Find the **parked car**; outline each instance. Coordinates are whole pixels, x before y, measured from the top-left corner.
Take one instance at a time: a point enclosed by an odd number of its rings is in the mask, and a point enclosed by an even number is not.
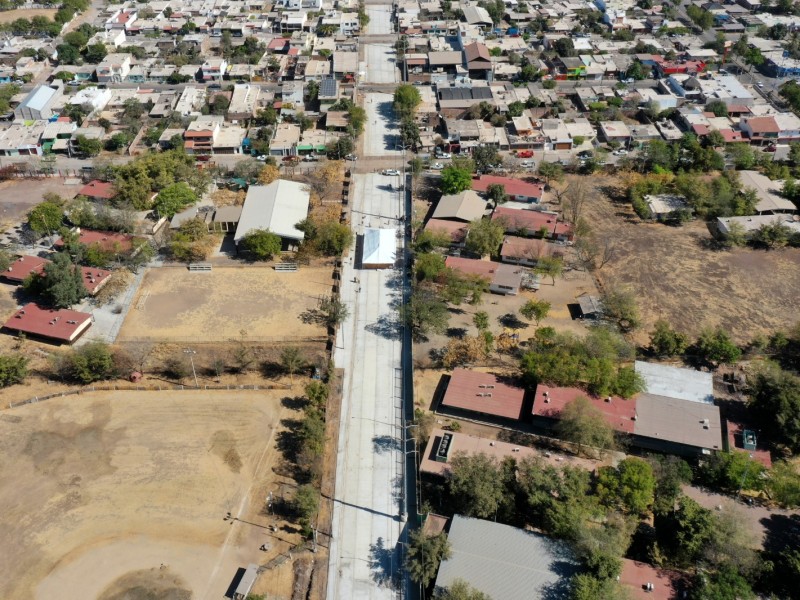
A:
[[[282,157],[282,161],[287,162],[294,162],[298,160],[299,160],[297,156],[291,155],[287,156]]]
[[[764,87],[764,83],[760,81],[756,83],[759,88],[763,88]]]
[[[303,157],[303,161],[306,162],[315,162],[319,161],[319,157],[311,154]]]
[[[518,153],[516,154],[518,158],[532,158],[533,156],[533,151],[531,150],[521,150],[516,152]]]
[[[444,167],[445,166],[441,163],[434,163],[429,167],[433,170],[442,170]]]
[[[579,152],[577,156],[582,159],[587,159],[592,157],[593,156],[593,152],[589,150],[585,150],[580,152]]]
[[[386,169],[382,171],[383,176],[384,175],[391,176],[396,176],[401,175],[399,171],[395,169]]]
[[[535,167],[535,161],[531,160],[525,160],[520,163],[520,167],[527,169],[531,169]]]
[[[612,154],[616,156],[624,156],[628,154],[628,151],[625,149],[620,148],[620,149],[615,150]]]
[[[453,156],[449,153],[443,152],[436,152],[435,154],[436,158],[443,159],[451,159],[452,157]]]
[[[265,155],[260,155],[256,157],[256,160],[261,161],[265,161],[267,160],[267,156]]]
[[[349,154],[345,156],[345,160],[350,161],[357,161],[358,159],[359,158],[355,155],[353,154]]]

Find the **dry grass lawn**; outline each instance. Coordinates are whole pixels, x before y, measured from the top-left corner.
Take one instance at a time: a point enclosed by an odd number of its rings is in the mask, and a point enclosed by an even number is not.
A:
[[[294,417],[295,411],[283,406],[278,392],[119,392],[91,393],[47,401],[0,413],[0,569],[0,597],[6,600],[37,598],[129,600],[222,598],[238,569],[251,562],[264,563],[299,541],[294,529],[261,512],[267,492],[291,494],[293,483],[272,471],[281,458],[274,448],[282,417]],[[285,588],[270,591],[284,598],[292,594],[290,577]],[[241,520],[231,524],[223,518],[228,510]],[[263,542],[271,546],[269,553],[257,550]],[[280,527],[275,533],[266,527],[273,522]]]
[[[317,306],[319,297],[329,295],[332,283],[331,267],[301,267],[297,273],[278,273],[269,267],[214,267],[213,272],[190,272],[184,267],[150,269],[138,291],[118,337],[118,343],[139,340],[189,342],[210,342],[238,338],[243,330],[248,341],[272,341],[299,340],[324,336],[326,332],[320,325],[304,323],[299,317],[302,313]]]
[[[636,342],[646,343],[655,320],[666,319],[677,329],[694,336],[704,327],[722,327],[739,342],[751,341],[754,336],[785,328],[797,321],[797,300],[800,295],[800,249],[768,251],[744,248],[727,251],[710,250],[706,245],[711,237],[704,222],[698,221],[679,227],[643,222],[634,215],[629,204],[612,202],[600,189],[615,182],[610,177],[595,176],[592,180],[597,187],[585,210],[585,216],[597,233],[619,240],[615,258],[597,274],[605,285],[629,286],[636,293],[644,324],[636,335]]]
[[[43,16],[52,20],[58,9],[16,9],[14,10],[4,11],[0,12],[0,23],[9,23],[20,18],[24,18],[29,20],[37,16]]]

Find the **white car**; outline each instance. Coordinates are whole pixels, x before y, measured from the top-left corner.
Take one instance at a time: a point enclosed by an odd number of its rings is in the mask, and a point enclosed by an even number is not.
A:
[[[520,164],[521,167],[527,169],[531,169],[535,166],[535,162],[531,160],[523,160]]]
[[[764,87],[764,83],[760,81],[756,83],[759,88],[763,88]]]
[[[628,154],[628,151],[624,149],[619,149],[615,151],[612,154],[616,156],[624,156]]]
[[[433,170],[442,170],[444,167],[445,166],[441,163],[434,163],[429,167]]]
[[[256,157],[256,160],[261,161],[265,161],[267,160],[267,156],[265,155],[260,155]]]
[[[350,161],[357,161],[358,159],[359,158],[355,155],[353,154],[349,154],[345,156],[345,160]]]
[[[383,176],[384,175],[391,176],[396,176],[400,175],[399,171],[395,169],[386,169],[382,171]]]
[[[453,156],[449,153],[445,153],[444,152],[436,154],[436,157],[440,159],[451,159],[452,157]]]

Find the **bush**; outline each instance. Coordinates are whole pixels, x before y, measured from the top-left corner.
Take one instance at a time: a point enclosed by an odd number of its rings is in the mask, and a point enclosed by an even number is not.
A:
[[[20,355],[0,355],[0,388],[20,383],[27,377],[29,359]]]
[[[60,377],[65,380],[83,384],[87,384],[97,381],[111,379],[118,374],[110,346],[104,342],[95,341],[73,349],[58,359],[57,366],[57,371]]]
[[[250,231],[243,237],[239,243],[240,248],[256,260],[263,261],[267,261],[272,259],[274,255],[280,254],[282,245],[280,236],[264,229]]]

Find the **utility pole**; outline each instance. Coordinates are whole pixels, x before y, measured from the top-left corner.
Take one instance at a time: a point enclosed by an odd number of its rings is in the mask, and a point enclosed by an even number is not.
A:
[[[189,355],[190,360],[194,379],[196,388],[199,388],[198,378],[197,377],[195,367],[193,360],[193,357],[196,353],[196,351],[187,348],[183,350],[184,353]]]

